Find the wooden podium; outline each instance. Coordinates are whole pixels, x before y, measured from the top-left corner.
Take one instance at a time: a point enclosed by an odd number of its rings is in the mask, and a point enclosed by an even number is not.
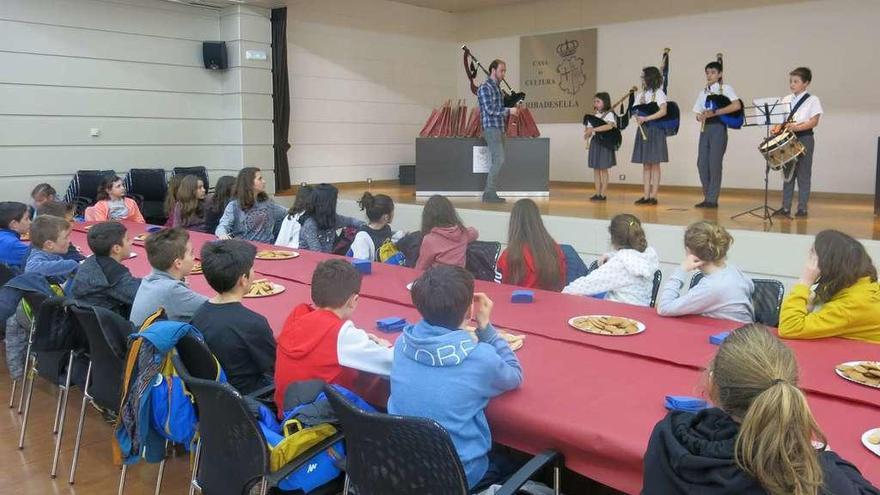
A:
[[[487,146],[483,138],[416,138],[416,196],[427,196],[438,194],[449,196],[480,196],[484,190],[487,173],[474,173],[474,146]],[[498,179],[498,194],[504,196],[541,197],[549,196],[549,138],[507,138],[505,144],[505,161]]]

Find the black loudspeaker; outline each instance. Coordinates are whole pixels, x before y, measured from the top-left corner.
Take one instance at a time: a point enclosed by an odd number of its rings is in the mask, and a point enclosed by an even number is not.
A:
[[[207,41],[203,43],[203,59],[205,68],[212,70],[223,70],[228,68],[228,60],[226,47],[226,43],[223,41],[217,42]]]

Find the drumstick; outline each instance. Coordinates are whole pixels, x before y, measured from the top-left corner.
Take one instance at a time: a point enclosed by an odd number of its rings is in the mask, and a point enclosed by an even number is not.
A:
[[[637,115],[636,117],[636,121],[643,140],[647,140],[648,138],[641,122],[641,120],[640,122]]]

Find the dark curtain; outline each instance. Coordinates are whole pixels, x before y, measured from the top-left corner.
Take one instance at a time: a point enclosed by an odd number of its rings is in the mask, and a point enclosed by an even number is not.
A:
[[[272,49],[273,105],[274,142],[274,166],[276,191],[290,189],[291,183],[287,153],[290,148],[288,140],[290,113],[289,80],[288,76],[286,35],[287,19],[287,8],[278,8],[271,11]]]

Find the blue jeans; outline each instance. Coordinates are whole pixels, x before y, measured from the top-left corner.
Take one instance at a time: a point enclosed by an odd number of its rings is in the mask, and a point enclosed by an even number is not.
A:
[[[483,130],[483,136],[489,149],[492,163],[487,177],[484,191],[484,195],[489,195],[496,194],[497,188],[497,178],[505,160],[505,153],[504,149],[505,139],[505,134],[503,129],[499,128],[488,128]]]

